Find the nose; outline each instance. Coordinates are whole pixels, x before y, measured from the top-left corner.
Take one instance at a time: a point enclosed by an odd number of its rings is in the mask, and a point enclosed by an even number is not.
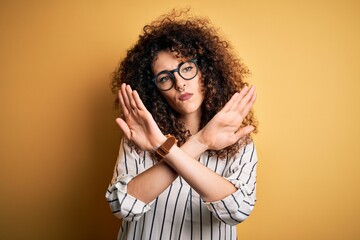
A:
[[[175,81],[175,89],[178,91],[183,92],[185,89],[186,84],[185,81],[187,81],[183,79],[178,73],[174,73]]]

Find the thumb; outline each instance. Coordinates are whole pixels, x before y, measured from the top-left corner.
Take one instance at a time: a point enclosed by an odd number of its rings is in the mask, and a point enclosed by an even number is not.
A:
[[[126,122],[121,118],[116,118],[116,122],[122,131],[123,133],[127,138],[128,139],[130,139],[131,135],[131,132]]]
[[[254,129],[254,127],[250,125],[248,126],[244,126],[246,127],[241,128],[236,132],[235,133],[235,134],[237,137],[239,139],[246,135],[251,133]]]

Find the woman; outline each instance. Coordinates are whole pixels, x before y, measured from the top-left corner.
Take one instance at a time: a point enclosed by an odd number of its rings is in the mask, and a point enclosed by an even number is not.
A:
[[[134,47],[130,49],[114,75],[113,90],[118,93],[118,101],[123,113],[122,117],[115,119],[124,134],[114,172],[113,178],[106,194],[107,199],[114,214],[123,220],[118,239],[236,239],[236,225],[248,217],[255,205],[257,155],[250,133],[256,131],[256,123],[251,110],[256,98],[255,87],[248,87],[244,80],[249,71],[233,54],[227,42],[222,40],[206,19],[189,17],[183,12],[179,14],[173,12],[146,26]]]

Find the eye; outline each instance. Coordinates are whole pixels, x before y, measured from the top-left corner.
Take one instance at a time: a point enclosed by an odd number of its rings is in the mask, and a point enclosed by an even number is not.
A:
[[[169,75],[161,75],[163,76],[159,76],[157,81],[159,82],[157,83],[166,83],[166,82],[171,80]]]
[[[191,66],[187,66],[188,67],[185,67],[182,69],[183,70],[181,71],[185,73],[190,71],[194,68]]]

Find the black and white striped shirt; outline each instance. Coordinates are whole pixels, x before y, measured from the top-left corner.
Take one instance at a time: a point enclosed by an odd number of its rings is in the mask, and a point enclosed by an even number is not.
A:
[[[251,143],[242,148],[234,158],[221,160],[204,152],[200,157],[200,162],[212,170],[230,181],[238,190],[225,198],[216,202],[204,202],[198,194],[180,176],[151,203],[146,204],[127,193],[127,183],[134,177],[156,163],[150,156],[148,152],[142,152],[138,153],[130,148],[123,139],[120,150],[112,181],[106,193],[106,197],[115,216],[123,220],[117,239],[189,239],[236,239],[236,225],[246,219],[253,209],[256,199],[256,176],[257,156],[255,146]]]

